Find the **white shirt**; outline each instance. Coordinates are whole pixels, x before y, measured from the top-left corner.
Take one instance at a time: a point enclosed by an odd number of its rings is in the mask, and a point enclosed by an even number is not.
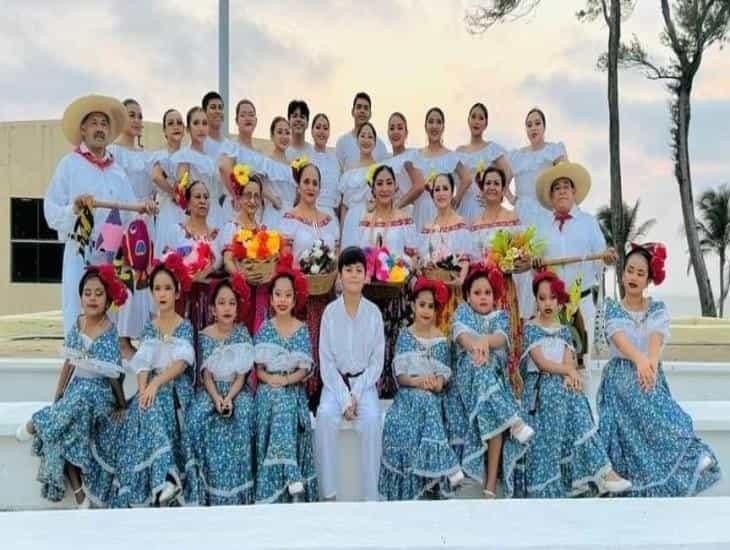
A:
[[[305,141],[305,142],[302,148],[298,148],[291,145],[287,147],[285,153],[285,157],[288,161],[292,161],[298,158],[305,156],[311,161],[314,151],[314,147],[309,143]]]
[[[595,217],[574,206],[569,213],[574,217],[565,221],[562,232],[559,228],[559,222],[554,219],[554,214],[550,213],[538,226],[538,236],[546,241],[546,247],[542,257],[549,259],[578,256],[584,256],[604,252],[607,247],[606,242],[599,225]],[[569,288],[578,276],[582,277],[582,288],[586,290],[596,284],[600,268],[600,262],[594,261],[551,267]]]
[[[320,367],[323,384],[335,395],[343,413],[352,404],[352,397],[359,402],[365,391],[374,387],[382,372],[384,364],[384,326],[381,312],[374,304],[365,298],[361,298],[355,318],[351,318],[346,311],[342,295],[326,307],[321,320],[320,341]],[[364,371],[360,376],[351,379],[351,393],[341,375],[347,373],[354,374]]]
[[[357,139],[353,133],[349,131],[338,138],[336,145],[336,155],[343,168],[343,171],[347,170],[355,164],[360,158],[360,151]],[[385,145],[381,139],[377,137],[375,148],[373,152],[373,157],[376,162],[381,162],[389,155]]]

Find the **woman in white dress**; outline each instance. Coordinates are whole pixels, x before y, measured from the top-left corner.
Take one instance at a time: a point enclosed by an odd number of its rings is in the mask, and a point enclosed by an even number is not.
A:
[[[152,199],[154,191],[151,179],[150,154],[143,149],[141,142],[143,126],[143,117],[140,104],[134,99],[129,98],[122,102],[127,112],[127,125],[116,141],[108,147],[117,163],[124,169],[137,201],[144,202]],[[123,359],[130,359],[135,350],[130,342],[139,338],[151,311],[151,297],[148,288],[139,288],[135,286],[126,303],[119,310],[111,315],[117,325]],[[155,239],[153,217],[145,215],[141,216],[147,227],[150,245]]]
[[[529,145],[510,152],[509,159],[513,170],[515,181],[515,204],[518,216],[523,223],[529,225],[537,225],[543,217],[552,214],[541,206],[537,198],[535,187],[537,177],[545,169],[567,159],[566,149],[562,142],[553,143],[545,141],[545,135],[546,121],[544,113],[538,108],[533,108],[527,113],[525,124]]]
[[[266,185],[264,191],[264,202],[263,225],[272,230],[279,230],[283,214],[293,207],[296,196],[296,185],[292,177],[290,165],[286,158],[286,150],[290,142],[291,133],[288,121],[282,117],[275,117],[270,127],[270,134],[273,145],[273,149],[269,156],[255,159],[253,165],[256,170],[266,175]]]
[[[351,168],[343,173],[340,179],[340,189],[342,196],[342,232],[341,245],[343,249],[352,246],[357,246],[360,240],[359,235],[359,227],[360,221],[367,210],[369,202],[372,197],[366,178],[367,172],[370,166],[375,164],[373,153],[376,144],[377,134],[373,125],[366,121],[358,130],[357,137],[360,153],[359,161]]]
[[[200,181],[204,183],[210,196],[210,208],[208,216],[208,223],[214,228],[219,229],[226,220],[221,204],[224,193],[217,176],[217,169],[215,161],[204,153],[203,145],[208,134],[208,123],[205,112],[201,107],[193,107],[188,112],[186,117],[187,127],[190,138],[190,145],[182,148],[174,154],[171,160],[175,171],[176,181],[180,181],[185,173],[189,172],[189,181]]]
[[[172,161],[173,155],[180,150],[185,131],[185,127],[181,113],[174,109],[169,109],[163,114],[162,125],[167,147],[153,152],[150,159],[152,166],[152,182],[157,187],[156,198],[159,208],[155,226],[155,257],[159,259],[162,255],[162,248],[160,244],[169,240],[168,232],[184,220],[184,211],[176,202],[175,193],[176,184],[175,180],[176,170]]]
[[[483,136],[488,124],[488,109],[483,103],[477,102],[469,109],[468,122],[471,137],[470,142],[457,148],[461,156],[461,161],[469,171],[470,175],[469,185],[459,187],[456,196],[456,201],[459,205],[459,212],[468,223],[473,223],[483,212],[479,201],[480,191],[476,189],[475,178],[478,170],[495,164],[504,174],[508,183],[512,178],[512,170],[507,155],[506,149],[493,141],[486,141]],[[512,199],[511,195],[507,195],[507,199]]]
[[[445,127],[445,117],[443,111],[438,107],[432,107],[427,111],[425,119],[425,128],[427,139],[427,145],[416,153],[413,159],[414,164],[425,176],[427,182],[439,174],[451,174],[458,178],[459,187],[468,186],[470,176],[469,172],[460,160],[460,155],[444,146],[442,141]],[[413,215],[416,226],[419,232],[428,224],[432,222],[436,214],[435,206],[428,193],[421,193],[415,202]]]
[[[336,219],[341,201],[341,196],[339,184],[341,173],[341,166],[334,152],[327,150],[327,145],[330,135],[330,123],[326,113],[317,113],[312,120],[311,132],[314,143],[313,151],[311,155],[311,161],[319,169],[321,176],[321,185],[317,207]]]
[[[412,218],[413,212],[413,204],[423,191],[425,187],[425,180],[421,171],[414,167],[413,160],[416,150],[405,147],[408,134],[407,120],[401,112],[393,112],[388,119],[388,136],[392,150],[392,156],[382,162],[391,167],[395,175],[396,184],[395,207],[408,213]]]

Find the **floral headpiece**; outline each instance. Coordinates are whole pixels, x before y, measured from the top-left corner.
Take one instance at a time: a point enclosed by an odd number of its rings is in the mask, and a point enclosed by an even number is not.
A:
[[[556,297],[558,304],[563,305],[569,302],[569,296],[566,290],[565,283],[553,272],[546,269],[535,274],[532,284],[533,294],[537,295],[537,290],[540,284],[544,281],[549,281],[551,291]]]
[[[466,290],[475,279],[481,276],[485,276],[491,285],[495,303],[500,301],[504,295],[505,286],[504,277],[498,266],[491,264],[474,263],[470,266],[469,271],[463,285],[462,290],[465,301],[468,298]]]
[[[487,166],[487,165],[483,160],[479,160],[476,165],[475,169],[475,173],[478,177],[479,176],[486,172]]]
[[[235,194],[240,194],[241,190],[249,183],[252,172],[250,167],[246,164],[236,164],[231,172],[230,177],[231,188]]]
[[[190,182],[190,176],[189,171],[185,171],[180,180],[175,187],[175,197],[178,204],[183,210],[187,209],[188,202],[185,196],[185,191],[188,186]]]
[[[128,293],[126,285],[119,279],[113,266],[108,264],[101,265],[90,265],[86,267],[86,272],[90,274],[97,274],[113,306],[120,307],[124,305],[128,297]]]
[[[375,163],[370,165],[369,165],[368,169],[366,173],[366,183],[370,186],[372,187],[375,173],[379,167],[379,164]]]
[[[297,158],[293,160],[290,164],[291,169],[296,171],[300,171],[310,163],[309,158],[305,155]]]
[[[227,279],[216,279],[210,283],[209,298],[211,305],[214,305],[212,299],[215,292],[222,282],[228,280],[237,299],[237,314],[239,322],[244,319],[246,309],[250,303],[251,291],[244,277],[241,273],[236,272]]]
[[[166,270],[171,273],[183,292],[188,292],[192,285],[192,280],[189,269],[184,263],[182,256],[176,252],[169,252],[163,256],[162,260],[153,260],[153,271],[160,266],[164,266]]]
[[[301,311],[306,305],[308,294],[308,285],[305,277],[300,270],[293,267],[293,257],[290,253],[281,256],[277,264],[274,275],[271,280],[270,284],[273,285],[280,275],[287,275],[293,278],[295,299],[294,310]]]
[[[667,252],[664,244],[656,242],[650,242],[641,244],[635,243],[630,243],[631,251],[639,249],[644,251],[650,256],[650,263],[649,267],[651,282],[658,287],[666,278],[665,264],[667,257]]]
[[[433,169],[431,169],[427,176],[425,180],[425,186],[428,191],[431,192],[433,191],[433,187],[436,179],[439,174],[437,170]]]
[[[434,297],[434,301],[438,310],[441,310],[445,305],[448,300],[448,291],[444,282],[435,280],[428,279],[420,275],[416,280],[412,292],[414,299],[423,290],[431,291]]]

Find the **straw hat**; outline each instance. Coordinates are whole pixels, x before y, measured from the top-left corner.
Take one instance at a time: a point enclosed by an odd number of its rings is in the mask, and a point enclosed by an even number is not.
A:
[[[589,173],[581,164],[562,161],[547,169],[540,174],[536,182],[536,194],[538,199],[542,206],[549,210],[553,211],[550,189],[552,184],[557,180],[563,178],[567,178],[573,183],[575,191],[575,203],[580,204],[586,197],[590,191],[591,183],[591,177]]]
[[[79,98],[74,101],[65,109],[61,124],[64,135],[74,146],[78,146],[82,140],[80,127],[83,120],[89,113],[100,112],[108,115],[110,126],[109,143],[113,142],[124,128],[127,122],[127,115],[126,110],[121,102],[115,98],[98,95],[88,95]]]

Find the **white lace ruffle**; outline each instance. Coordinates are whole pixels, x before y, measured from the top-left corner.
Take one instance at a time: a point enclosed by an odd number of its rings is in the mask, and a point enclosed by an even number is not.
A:
[[[312,369],[312,357],[302,352],[290,352],[284,348],[276,344],[268,343],[259,343],[255,345],[255,362],[263,366],[269,373],[290,372],[300,368],[308,371]]]
[[[451,377],[452,372],[450,368],[442,362],[432,357],[428,357],[426,353],[421,351],[413,351],[411,352],[398,353],[393,360],[393,370],[396,376],[402,375],[415,376],[428,376],[432,375],[443,376],[446,381]]]
[[[538,372],[541,370],[529,355],[531,351],[537,347],[540,347],[544,357],[548,360],[560,363],[563,361],[564,352],[566,347],[574,352],[573,346],[568,345],[565,341],[559,338],[545,336],[531,343],[523,352],[520,358],[520,361],[527,359],[528,363],[528,371],[533,372]]]
[[[213,351],[209,357],[202,363],[201,370],[208,370],[215,380],[228,382],[233,380],[236,375],[248,373],[252,368],[254,360],[254,347],[249,343],[236,343],[218,347]]]
[[[143,341],[132,359],[128,362],[128,367],[132,372],[136,373],[153,370],[161,373],[171,366],[174,362],[181,361],[189,365],[195,364],[195,356],[193,348],[190,342],[184,339],[175,337],[171,337],[164,340],[156,339],[149,339]]]
[[[88,353],[73,348],[63,347],[61,355],[63,359],[71,362],[75,367],[77,376],[89,378],[96,377],[118,378],[123,371],[121,365],[106,361],[89,357]]]

